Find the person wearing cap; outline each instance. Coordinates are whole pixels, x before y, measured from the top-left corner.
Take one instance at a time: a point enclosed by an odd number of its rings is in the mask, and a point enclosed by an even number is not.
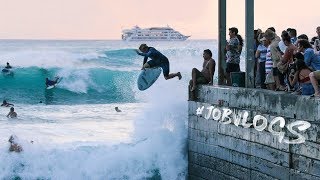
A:
[[[227,58],[226,61],[227,61],[226,68],[226,75],[227,85],[231,85],[231,80],[230,73],[233,72],[240,72],[240,57],[242,49],[242,43],[244,43],[239,40],[241,40],[243,41],[240,35],[238,35],[238,29],[234,27],[230,28],[229,29],[229,33],[230,39],[226,46],[226,52],[227,50],[226,57]]]
[[[136,52],[137,54],[143,56],[144,56],[143,66],[142,69],[147,68],[157,67],[161,67],[162,68],[164,77],[166,80],[171,79],[175,77],[179,77],[179,81],[182,77],[180,72],[174,73],[169,74],[170,70],[170,66],[168,58],[161,53],[153,47],[149,47],[145,44],[141,44],[139,48],[140,52],[137,49]],[[149,58],[152,60],[147,61],[148,59]]]

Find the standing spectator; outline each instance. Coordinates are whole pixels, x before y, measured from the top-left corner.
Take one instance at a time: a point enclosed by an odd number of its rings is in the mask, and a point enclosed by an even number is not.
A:
[[[291,43],[294,44],[296,43],[297,39],[297,33],[296,29],[292,28],[288,28],[290,29],[287,31],[290,37]]]
[[[288,69],[289,65],[293,62],[294,54],[297,48],[293,45],[290,37],[288,33],[282,35],[282,40],[287,47],[285,51],[283,56],[281,57],[280,61],[277,66],[280,72],[281,73],[285,75],[288,83],[288,87],[291,89],[294,87],[290,86],[289,79]]]
[[[261,41],[262,42],[258,45],[257,50],[255,54],[256,59],[257,57],[258,65],[258,72],[256,77],[257,79],[257,84],[260,85],[261,88],[266,89],[265,81],[266,77],[266,71],[265,66],[266,60],[267,48],[268,44],[265,38],[262,38],[264,34],[262,32],[259,37]]]
[[[278,51],[283,55],[287,47],[283,41],[283,39],[282,41],[283,36],[288,35],[288,32],[286,31],[282,31],[281,38],[281,40],[278,44],[280,50]]]
[[[261,40],[262,42],[266,42],[264,44],[267,48],[266,58],[265,67],[265,73],[266,71],[265,78],[265,83],[267,87],[267,89],[271,90],[275,90],[275,83],[273,73],[272,74],[273,68],[273,64],[271,56],[270,48],[271,40],[270,40],[265,37],[264,36]]]
[[[270,53],[273,65],[272,73],[273,73],[274,80],[276,85],[276,89],[274,90],[285,90],[284,82],[284,78],[282,74],[279,71],[277,67],[277,65],[280,61],[281,55],[278,49],[278,44],[280,41],[280,37],[276,38],[276,35],[272,30],[268,29],[265,33],[265,38],[270,41],[270,44],[268,48],[270,49]],[[280,83],[281,82],[283,83]]]
[[[226,51],[227,49],[226,58],[227,58],[226,73],[227,85],[231,86],[231,78],[230,73],[233,72],[240,72],[240,56],[242,49],[243,40],[239,40],[240,35],[238,35],[238,29],[234,27],[230,28],[229,29],[229,33],[230,39],[228,43],[227,42]]]

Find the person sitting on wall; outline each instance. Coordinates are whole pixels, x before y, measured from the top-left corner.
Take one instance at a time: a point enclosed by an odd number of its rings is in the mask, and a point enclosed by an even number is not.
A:
[[[203,51],[203,68],[201,71],[201,73],[198,69],[194,68],[192,70],[192,79],[189,83],[190,91],[191,98],[189,99],[194,99],[195,94],[194,93],[195,90],[197,86],[197,84],[208,84],[212,85],[213,83],[213,78],[215,70],[215,61],[212,57],[212,52],[208,49],[207,49]]]
[[[315,97],[319,98],[320,97],[319,86],[319,82],[318,82],[320,79],[320,70],[316,70],[318,71],[314,71],[309,74],[309,77],[312,84],[315,92],[311,97]]]
[[[292,85],[293,87],[296,82],[299,82],[302,91],[301,95],[310,95],[314,94],[314,90],[310,80],[309,75],[312,71],[309,68],[305,63],[303,59],[297,59],[295,63],[296,64],[297,72],[296,70],[295,74],[290,74],[291,77],[289,79],[291,87]]]

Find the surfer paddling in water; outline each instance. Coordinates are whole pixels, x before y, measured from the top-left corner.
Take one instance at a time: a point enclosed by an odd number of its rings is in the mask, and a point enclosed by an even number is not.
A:
[[[146,68],[161,67],[163,72],[164,77],[166,80],[171,79],[175,77],[179,77],[179,81],[182,77],[180,72],[176,73],[173,73],[169,74],[170,68],[169,62],[168,58],[154,48],[153,47],[149,47],[145,44],[141,44],[139,48],[140,52],[137,49],[136,51],[138,55],[144,56],[143,67],[142,69]],[[152,60],[147,61],[149,57]]]

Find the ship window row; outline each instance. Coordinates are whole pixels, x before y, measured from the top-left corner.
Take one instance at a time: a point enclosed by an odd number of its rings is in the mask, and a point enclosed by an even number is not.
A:
[[[165,37],[132,37],[132,39],[168,39]],[[178,38],[174,38],[172,39],[176,39]]]
[[[141,37],[145,37],[143,36],[152,37],[184,37],[180,35],[170,35],[164,34],[166,35],[160,34],[147,34],[141,35],[139,34],[136,36]]]
[[[179,33],[171,32],[136,32],[136,34],[177,34]],[[130,33],[130,34],[134,34],[132,33]],[[129,33],[128,33],[128,34],[129,34]]]

